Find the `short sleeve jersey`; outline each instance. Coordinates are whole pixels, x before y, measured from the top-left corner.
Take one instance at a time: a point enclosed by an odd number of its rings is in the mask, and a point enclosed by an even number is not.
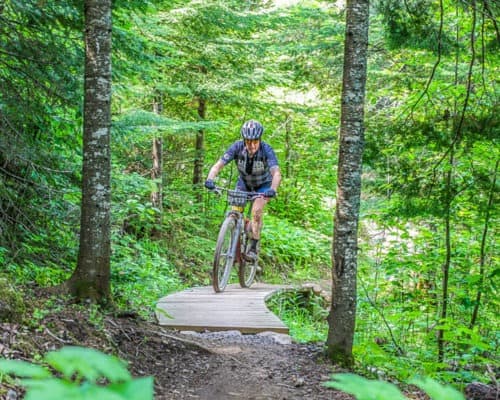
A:
[[[252,191],[257,189],[272,182],[272,176],[270,172],[272,168],[278,166],[278,161],[274,151],[270,145],[262,141],[261,142],[258,150],[253,157],[250,157],[242,139],[233,143],[220,159],[226,166],[230,161],[235,160],[241,179],[247,188]]]

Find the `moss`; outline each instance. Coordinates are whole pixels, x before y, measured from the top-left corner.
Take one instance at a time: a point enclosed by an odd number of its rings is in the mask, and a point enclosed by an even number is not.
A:
[[[79,300],[91,303],[95,303],[104,308],[113,307],[112,299],[109,291],[109,287],[101,282],[94,282],[84,278],[73,275],[68,281],[66,281],[55,289],[55,292],[62,294],[69,294]]]
[[[326,353],[331,362],[342,367],[351,368],[354,364],[354,358],[352,353],[346,353],[345,349],[342,346],[328,345]]]
[[[0,322],[18,322],[22,321],[26,309],[22,294],[4,277],[0,276]]]

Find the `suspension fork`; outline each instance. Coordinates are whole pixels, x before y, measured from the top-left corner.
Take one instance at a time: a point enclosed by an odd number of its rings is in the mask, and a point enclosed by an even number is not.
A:
[[[238,218],[236,221],[236,230],[235,228],[234,233],[236,236],[233,245],[237,247],[234,250],[234,254],[237,261],[240,262],[243,258],[241,252],[241,233],[244,228],[245,230],[245,225],[244,227],[245,221],[244,214],[240,214],[239,216],[238,214]]]
[[[236,212],[232,212],[232,218],[234,218],[236,223],[235,228],[233,231],[233,236],[231,242],[231,254],[234,254],[235,260],[240,261],[242,256],[241,253],[241,246],[240,244],[241,232],[243,228],[244,219],[242,214]]]

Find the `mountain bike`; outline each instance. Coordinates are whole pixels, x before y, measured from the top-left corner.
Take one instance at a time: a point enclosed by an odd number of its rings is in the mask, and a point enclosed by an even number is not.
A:
[[[258,266],[257,261],[246,258],[246,251],[250,241],[250,227],[251,205],[256,198],[262,196],[262,193],[239,191],[216,187],[213,191],[219,194],[223,192],[227,192],[227,200],[231,208],[226,214],[225,218],[220,228],[215,249],[212,274],[212,284],[215,292],[222,292],[226,287],[231,277],[232,268],[235,262],[238,264],[238,279],[241,287],[250,287],[254,280]],[[245,207],[248,210],[245,216]],[[247,208],[248,203],[250,207]]]

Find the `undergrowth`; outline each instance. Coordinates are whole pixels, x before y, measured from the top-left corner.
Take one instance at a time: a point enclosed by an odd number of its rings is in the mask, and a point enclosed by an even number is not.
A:
[[[287,290],[278,293],[271,297],[266,303],[269,309],[274,313],[279,316],[290,329],[290,335],[298,342],[304,343],[315,342],[325,342],[328,328],[326,323],[326,319],[328,311],[324,299],[320,296],[315,294],[311,291]]]
[[[485,382],[495,378],[488,374],[494,364],[499,342],[497,334],[489,329],[486,321],[480,328],[468,329],[466,320],[447,322],[447,356],[444,363],[437,362],[435,335],[436,287],[431,284],[435,278],[434,266],[441,262],[440,253],[427,251],[425,245],[431,242],[432,232],[422,232],[428,235],[420,239],[411,237],[412,243],[424,250],[412,254],[403,238],[410,238],[402,226],[402,235],[383,252],[367,241],[362,243],[358,269],[359,274],[357,322],[354,351],[357,362],[355,371],[365,376],[403,381],[409,378],[409,370],[460,386],[475,379]],[[124,182],[118,181],[115,194],[119,209],[114,209],[112,233],[111,283],[114,302],[119,309],[136,311],[146,319],[152,319],[157,301],[164,296],[187,287],[210,284],[210,273],[217,232],[226,210],[225,200],[204,192],[201,203],[197,201],[197,192],[180,187],[167,192],[162,212],[150,206],[148,200],[150,187],[146,179],[134,175]],[[269,212],[265,215],[260,259],[266,283],[295,284],[326,279],[330,272],[331,238],[327,235],[276,216]],[[26,233],[20,246],[13,252],[0,246],[0,258],[7,280],[19,286],[52,286],[64,282],[71,274],[76,264],[77,235],[65,225],[50,224],[50,247],[43,246],[47,238],[36,231]],[[326,342],[328,328],[327,320],[328,306],[317,296],[286,292],[271,299],[267,305],[289,326],[292,337],[299,342]],[[468,276],[453,278],[463,279],[462,290],[457,295],[454,313],[467,315],[471,308]],[[483,307],[484,319],[495,318],[492,305]],[[43,317],[45,311],[41,308],[34,311],[34,319]],[[420,283],[428,284],[432,286],[420,288]],[[94,314],[97,324],[99,319],[97,310]],[[464,258],[463,264],[471,261]]]

